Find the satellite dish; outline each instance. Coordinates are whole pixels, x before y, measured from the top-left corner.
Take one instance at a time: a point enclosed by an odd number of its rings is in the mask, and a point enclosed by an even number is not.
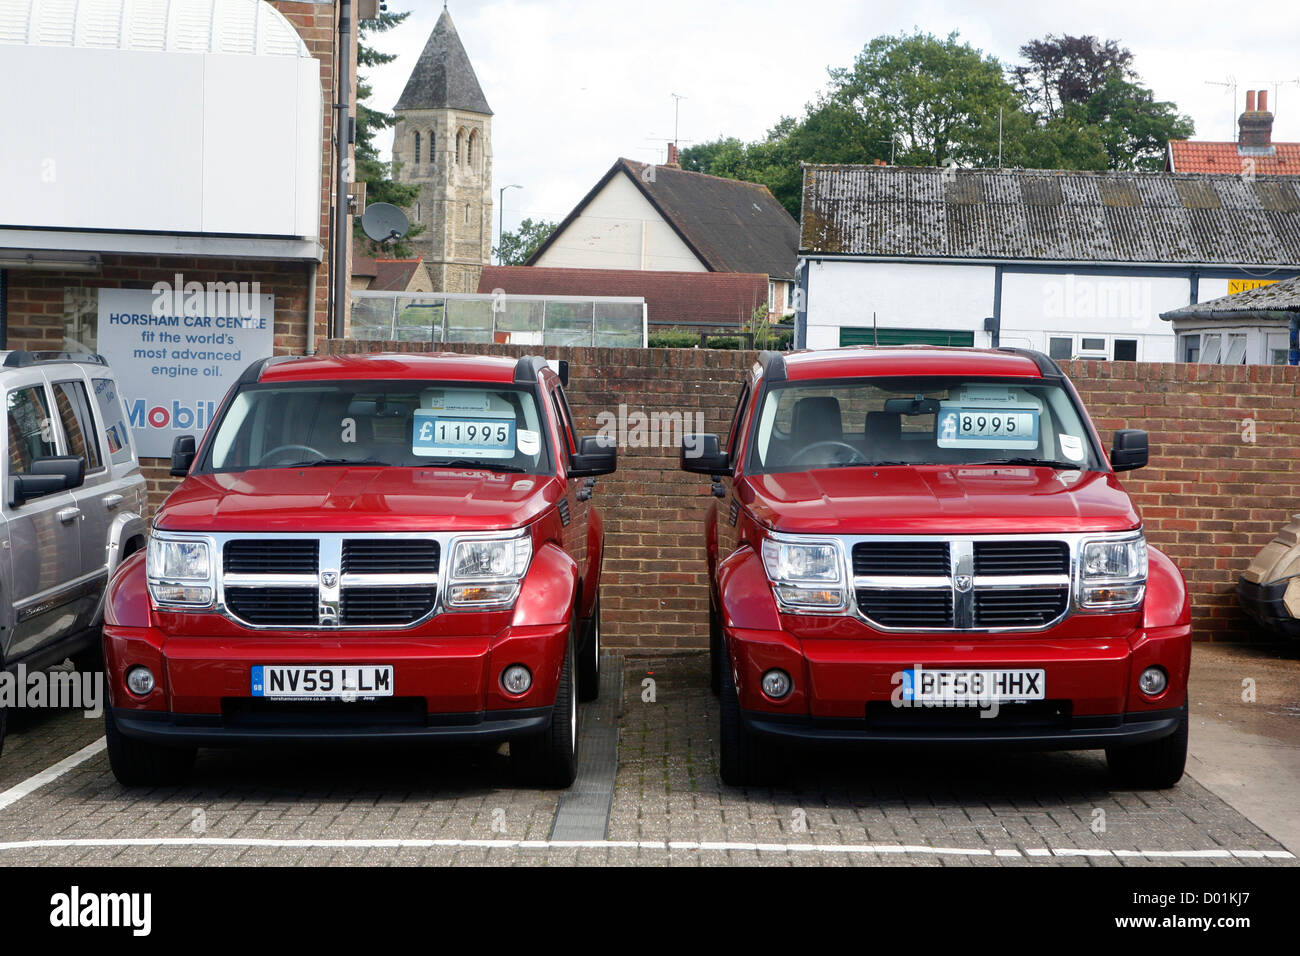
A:
[[[404,237],[409,229],[409,222],[402,210],[393,204],[378,202],[368,206],[361,218],[363,232],[373,241],[381,244]]]

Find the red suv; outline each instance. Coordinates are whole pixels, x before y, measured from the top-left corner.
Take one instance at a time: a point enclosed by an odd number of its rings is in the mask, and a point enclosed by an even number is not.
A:
[[[177,439],[171,473],[185,477],[155,516],[146,552],[126,560],[111,581],[104,630],[111,706],[106,712],[108,750],[113,772],[125,785],[173,782],[189,771],[197,747],[276,742],[509,741],[512,762],[531,782],[566,787],[576,775],[577,699],[592,699],[598,689],[602,518],[591,502],[595,477],[615,470],[615,451],[593,438],[577,440],[563,387],[567,365],[558,374],[543,360],[442,354],[275,358],[253,363],[225,398],[201,445],[188,436]]]
[[[728,437],[686,436],[681,467],[714,477],[715,502],[706,519],[713,681],[721,700],[721,773],[727,783],[744,784],[761,776],[773,742],[1105,749],[1113,774],[1127,783],[1164,788],[1181,778],[1187,750],[1190,607],[1180,570],[1144,539],[1142,520],[1116,473],[1147,464],[1147,434],[1134,430],[1116,431],[1109,461],[1073,386],[1052,359],[1029,350],[898,347],[762,355],[743,382]]]

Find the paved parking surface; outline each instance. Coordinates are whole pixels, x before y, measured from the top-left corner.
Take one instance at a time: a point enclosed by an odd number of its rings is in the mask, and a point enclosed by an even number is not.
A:
[[[618,722],[618,761],[605,839],[553,842],[562,795],[515,786],[505,752],[432,750],[202,751],[192,779],[183,787],[128,791],[115,783],[102,750],[16,799],[11,789],[101,738],[100,723],[73,712],[15,713],[0,768],[0,864],[304,864],[607,864],[912,865],[1295,865],[1295,859],[1275,839],[1190,777],[1168,792],[1113,791],[1100,753],[972,756],[823,754],[792,759],[785,784],[744,791],[722,785],[717,775],[716,702],[707,692],[704,655],[624,659],[622,701],[602,713]],[[588,707],[584,732],[595,730],[597,709]]]

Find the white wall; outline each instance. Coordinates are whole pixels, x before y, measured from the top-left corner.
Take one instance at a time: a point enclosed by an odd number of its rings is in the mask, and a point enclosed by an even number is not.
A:
[[[877,324],[882,328],[974,329],[976,345],[988,344],[982,329],[984,318],[992,315],[995,271],[991,266],[973,266],[837,261],[813,261],[808,264],[808,313],[807,348],[834,348],[840,345],[839,329],[843,326],[871,328],[874,310]]]
[[[705,272],[706,268],[658,213],[627,175],[620,173],[615,175],[578,216],[553,242],[535,264],[542,267]]]
[[[0,150],[0,224],[7,226],[304,237],[318,237],[322,114],[319,61],[302,57],[150,52],[0,44],[0,113],[5,125]]]

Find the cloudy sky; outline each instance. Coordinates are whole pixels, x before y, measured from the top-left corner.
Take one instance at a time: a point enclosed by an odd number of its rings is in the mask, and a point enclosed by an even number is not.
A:
[[[525,188],[505,193],[505,226],[510,230],[524,217],[560,220],[618,157],[660,162],[674,130],[674,94],[681,94],[679,136],[684,146],[724,136],[757,139],[783,115],[795,115],[827,85],[827,67],[848,66],[872,37],[916,29],[942,36],[955,29],[964,41],[1010,65],[1022,43],[1052,33],[1089,34],[1118,41],[1135,53],[1135,68],[1159,100],[1171,100],[1195,121],[1198,139],[1235,139],[1235,121],[1249,89],[1268,89],[1277,140],[1300,141],[1300,5],[1291,0],[1258,0],[1237,4],[1191,0],[1091,0],[1084,9],[1065,13],[1054,3],[915,0],[908,5],[847,0],[748,0],[452,0],[449,9],[493,111],[494,188],[517,183]],[[371,73],[375,106],[392,108],[443,6],[439,0],[387,0],[390,11],[412,10],[407,22],[372,42],[399,59]],[[1237,101],[1223,84],[1234,77]]]

